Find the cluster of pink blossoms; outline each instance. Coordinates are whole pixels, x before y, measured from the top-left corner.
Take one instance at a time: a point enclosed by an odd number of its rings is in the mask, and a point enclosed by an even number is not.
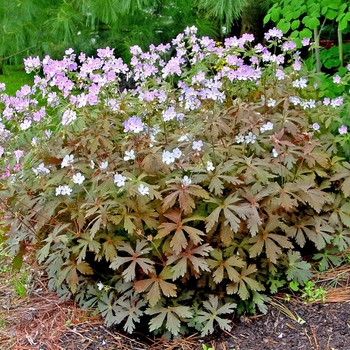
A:
[[[290,40],[284,40],[282,31],[275,28],[271,29],[265,34],[266,44],[254,43],[254,36],[246,33],[240,38],[234,37],[225,39],[224,44],[219,45],[209,37],[197,38],[197,28],[189,27],[169,44],[151,45],[146,53],[138,46],[131,47],[132,58],[129,66],[120,59],[115,57],[113,50],[109,47],[97,50],[96,57],[87,57],[83,52],[78,55],[71,49],[66,50],[62,60],[55,60],[46,55],[41,61],[38,57],[30,57],[24,60],[25,69],[27,73],[36,72],[33,87],[25,85],[13,96],[7,96],[4,84],[0,84],[2,107],[0,117],[0,175],[3,180],[22,172],[26,153],[55,134],[54,122],[64,128],[74,127],[84,109],[94,106],[100,106],[118,113],[121,101],[127,95],[138,98],[138,105],[151,106],[159,116],[159,123],[178,123],[185,126],[187,114],[201,110],[204,101],[212,101],[219,106],[229,97],[226,92],[229,84],[239,90],[244,84],[259,86],[266,67],[273,67],[276,81],[283,85],[285,79],[290,79],[290,72],[284,67],[286,55],[294,57],[291,67],[294,79],[289,84],[297,90],[307,89],[309,85],[308,78],[299,74],[301,67],[301,60],[296,43]],[[147,133],[153,143],[157,142],[157,125],[146,125],[145,117],[138,115],[128,115],[123,124],[124,132],[138,134]],[[46,176],[56,169],[51,168],[41,159],[27,158],[26,162],[34,161],[28,167],[37,176]],[[162,149],[162,159],[165,164],[173,164],[182,154],[181,141],[174,150]],[[305,109],[317,108],[319,102],[291,95],[290,102]],[[319,103],[336,109],[344,104],[343,97],[325,98]],[[188,136],[183,142],[192,143],[192,151],[203,152],[203,141]],[[245,135],[237,135],[237,142],[255,143],[256,136],[250,131]],[[266,101],[260,100],[270,108],[275,108],[277,101],[270,96],[266,96]],[[85,179],[83,174],[75,172],[73,182],[80,185]],[[126,150],[122,156],[126,161],[135,160],[135,152],[130,157],[132,150]],[[119,188],[125,181],[122,174],[115,173],[115,182]],[[133,87],[120,91],[120,81],[133,82]],[[14,149],[13,142],[19,132],[26,135]],[[347,134],[347,127],[343,124],[337,131],[342,135]],[[58,190],[59,195],[71,193],[64,186]],[[333,79],[334,84],[341,84],[342,78],[337,74]],[[302,41],[303,46],[309,45],[310,39],[305,37]],[[198,66],[207,66],[211,68],[198,70],[192,68]],[[280,54],[274,53],[277,44],[282,49]],[[146,194],[147,190],[141,186],[139,193]],[[40,94],[40,101],[45,101],[45,106],[37,101]],[[265,131],[271,131],[270,126],[263,127]],[[170,87],[174,79],[176,86]],[[175,95],[172,88],[178,90]],[[62,164],[66,161],[64,156]]]

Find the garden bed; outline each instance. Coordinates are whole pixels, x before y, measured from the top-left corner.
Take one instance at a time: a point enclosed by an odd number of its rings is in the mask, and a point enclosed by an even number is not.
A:
[[[299,297],[293,295],[288,303],[283,293],[278,294],[269,302],[267,315],[243,316],[232,318],[232,332],[219,330],[205,339],[196,334],[178,340],[168,341],[146,337],[141,331],[136,330],[132,336],[126,335],[118,327],[107,328],[100,317],[78,308],[71,302],[60,302],[57,296],[46,288],[45,280],[36,271],[25,297],[19,298],[10,282],[11,272],[1,274],[0,302],[1,308],[0,349],[24,350],[29,349],[57,350],[64,349],[87,350],[109,349],[130,350],[162,349],[166,350],[190,350],[201,349],[201,343],[216,350],[255,350],[258,345],[260,350],[299,349],[333,350],[348,349],[350,345],[349,333],[350,321],[350,267],[343,267],[333,271],[322,274],[317,283],[326,289],[326,303],[316,302],[307,304]]]

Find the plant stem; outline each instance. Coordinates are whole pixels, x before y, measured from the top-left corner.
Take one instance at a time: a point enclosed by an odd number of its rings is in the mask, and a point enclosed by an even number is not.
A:
[[[338,24],[338,31],[337,29],[338,39],[338,45],[339,55],[340,65],[342,68],[344,63],[343,56],[343,44],[342,35],[342,31]]]
[[[319,38],[318,29],[317,26],[314,30],[314,35],[315,49],[316,65],[316,69],[318,73],[321,72],[320,55]]]

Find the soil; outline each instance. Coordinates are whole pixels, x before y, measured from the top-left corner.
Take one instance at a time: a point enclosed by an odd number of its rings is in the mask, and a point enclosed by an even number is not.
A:
[[[343,267],[339,270],[330,272],[317,280],[318,284],[327,290],[325,302],[305,303],[304,299],[294,295],[287,303],[285,294],[281,293],[273,297],[268,306],[268,311],[266,315],[242,316],[232,320],[232,328],[230,332],[220,330],[204,339],[198,335],[176,340],[151,339],[140,332],[132,335],[127,335],[117,328],[106,328],[100,317],[80,309],[72,302],[60,302],[55,294],[47,290],[45,281],[37,275],[24,297],[19,297],[13,287],[13,283],[7,274],[0,274],[0,350],[24,350],[28,349],[45,350],[98,350],[102,349],[133,350],[159,349],[164,350],[202,350],[202,344],[214,350],[277,350],[281,349],[330,350],[350,349],[350,267]]]

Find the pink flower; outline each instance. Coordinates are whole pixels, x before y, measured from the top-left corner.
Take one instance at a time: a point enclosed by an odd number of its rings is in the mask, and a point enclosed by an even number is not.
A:
[[[338,130],[339,134],[342,135],[347,133],[348,131],[347,127],[344,125],[342,125]]]
[[[303,38],[302,41],[302,45],[304,46],[308,46],[310,43],[310,38]]]
[[[339,84],[341,81],[341,77],[338,75],[337,75],[333,77],[333,83]]]
[[[320,129],[320,127],[318,123],[314,123],[312,126],[312,128],[316,131]]]
[[[24,155],[24,152],[20,150],[18,150],[14,151],[14,152],[16,159],[16,163],[19,163],[20,158]]]

